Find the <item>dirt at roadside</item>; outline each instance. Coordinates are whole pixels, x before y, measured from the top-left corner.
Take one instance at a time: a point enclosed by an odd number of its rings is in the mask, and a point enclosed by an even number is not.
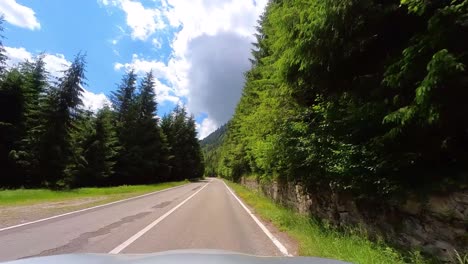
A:
[[[0,206],[0,228],[16,225],[41,219],[89,207],[104,203],[108,200],[109,197],[95,197],[91,198],[82,198],[56,202],[46,202],[32,205],[10,206]]]

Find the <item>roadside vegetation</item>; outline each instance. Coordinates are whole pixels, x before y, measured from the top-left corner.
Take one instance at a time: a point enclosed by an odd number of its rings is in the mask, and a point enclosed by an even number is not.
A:
[[[468,0],[435,1],[431,0],[271,0],[260,19],[251,58],[252,67],[247,73],[242,95],[232,119],[207,142],[203,142],[207,175],[215,175],[237,182],[244,176],[257,174],[260,182],[278,182],[299,183],[310,193],[334,193],[363,202],[376,202],[386,206],[399,207],[411,196],[425,199],[432,196],[466,192],[468,188],[468,78]],[[461,238],[449,242],[461,251],[466,251],[466,241]],[[420,250],[435,255],[422,241]],[[316,249],[319,255],[329,249]],[[407,242],[415,247],[417,243]]]
[[[194,117],[189,115],[184,107],[178,106],[170,113],[161,118],[157,117],[156,80],[151,72],[139,77],[133,70],[127,72],[110,96],[112,103],[95,112],[84,108],[82,100],[86,83],[86,55],[78,54],[61,76],[53,76],[45,70],[44,57],[40,55],[31,61],[25,61],[11,67],[6,67],[7,58],[2,43],[2,20],[0,16],[0,167],[2,171],[0,178],[0,188],[36,188],[63,189],[85,187],[148,184],[198,178],[203,175],[202,155],[197,136]]]
[[[362,264],[413,263],[417,264],[422,263],[429,263],[417,252],[409,252],[405,255],[381,241],[374,242],[368,239],[365,232],[357,229],[345,231],[338,231],[325,224],[305,216],[300,215],[290,210],[275,203],[260,193],[249,189],[241,185],[226,180],[226,182],[236,193],[241,198],[262,218],[273,223],[276,227],[285,232],[298,242],[299,246],[299,254],[302,256],[311,256],[335,259]]]
[[[259,22],[255,47],[252,52],[252,68],[247,72],[242,96],[224,136],[217,136],[217,146],[211,142],[205,150],[207,173],[222,176],[236,181],[243,175],[256,174],[267,180],[278,179],[303,183],[311,190],[327,190],[348,192],[364,199],[389,199],[411,193],[427,193],[451,191],[468,188],[468,113],[467,51],[468,43],[468,0],[439,1],[405,0],[378,1],[320,0],[271,0]]]
[[[69,190],[30,189],[0,190],[0,206],[3,207],[11,206],[32,205],[42,203],[61,201],[61,202],[75,199],[90,198],[105,198],[106,203],[107,201],[123,199],[165,189],[182,185],[188,183],[188,181],[180,181],[178,182],[170,182],[147,185],[140,185],[109,187],[104,187],[80,188]]]

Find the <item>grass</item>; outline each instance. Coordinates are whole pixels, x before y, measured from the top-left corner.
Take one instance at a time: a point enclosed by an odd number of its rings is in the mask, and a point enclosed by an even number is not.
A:
[[[259,216],[271,222],[282,231],[284,231],[297,241],[299,245],[299,254],[303,256],[311,256],[335,259],[361,264],[396,263],[427,263],[417,252],[408,254],[408,256],[404,256],[399,252],[382,242],[373,242],[368,239],[363,231],[355,230],[350,230],[345,232],[336,230],[308,217],[300,215],[291,210],[276,204],[271,200],[258,192],[249,189],[241,185],[226,181],[226,182],[246,203],[252,207]]]
[[[5,190],[0,190],[0,206],[32,205],[40,203],[61,201],[84,198],[106,197],[105,201],[108,202],[112,200],[117,200],[165,189],[181,185],[186,183],[189,181],[181,181],[179,182],[171,182],[149,185],[120,186],[116,187],[90,188],[81,188],[69,190],[56,191],[45,189],[27,189]]]

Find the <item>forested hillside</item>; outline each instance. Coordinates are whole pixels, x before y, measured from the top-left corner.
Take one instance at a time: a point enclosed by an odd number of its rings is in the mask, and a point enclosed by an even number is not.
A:
[[[219,149],[225,138],[227,129],[228,129],[228,124],[225,124],[205,138],[200,142],[202,148],[205,164],[205,175],[210,176],[217,176],[216,169],[216,165],[219,161],[220,154]]]
[[[205,138],[201,140],[201,147],[206,150],[210,150],[217,147],[221,144],[224,139],[225,133],[226,133],[228,124],[224,124],[209,135]]]
[[[31,187],[47,187],[54,188],[127,184],[142,184],[196,178],[203,175],[203,167],[201,150],[196,134],[194,117],[188,115],[184,108],[178,107],[160,120],[156,115],[157,111],[154,76],[150,72],[140,80],[133,71],[126,73],[111,98],[112,105],[107,106],[95,113],[83,109],[82,95],[85,82],[85,55],[78,54],[69,68],[64,72],[62,77],[56,78],[46,72],[43,57],[39,56],[33,61],[26,61],[12,68],[6,68],[6,56],[0,41],[0,165],[1,169],[0,188]]]
[[[271,0],[261,19],[252,56],[252,69],[247,72],[243,95],[229,124],[227,134],[221,146],[208,151],[206,160],[209,173],[236,180],[243,175],[254,174],[265,180],[278,179],[303,182],[310,189],[328,189],[351,192],[359,197],[372,196],[390,196],[411,191],[442,191],[454,188],[466,188],[468,168],[468,75],[468,0],[438,1],[404,0],[381,1],[315,0]]]

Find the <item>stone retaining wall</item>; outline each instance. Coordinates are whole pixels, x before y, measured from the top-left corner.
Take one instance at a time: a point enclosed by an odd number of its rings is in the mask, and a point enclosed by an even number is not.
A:
[[[461,254],[468,254],[468,190],[444,195],[432,196],[422,200],[414,197],[398,205],[390,205],[377,201],[358,201],[349,195],[329,192],[317,193],[306,193],[304,188],[300,184],[282,183],[275,182],[266,184],[260,184],[255,180],[242,178],[242,184],[252,189],[258,189],[278,203],[294,209],[302,214],[315,216],[328,221],[337,226],[363,226],[369,233],[384,237],[389,241],[404,247],[418,249],[436,257],[442,261],[453,262],[455,249]]]

